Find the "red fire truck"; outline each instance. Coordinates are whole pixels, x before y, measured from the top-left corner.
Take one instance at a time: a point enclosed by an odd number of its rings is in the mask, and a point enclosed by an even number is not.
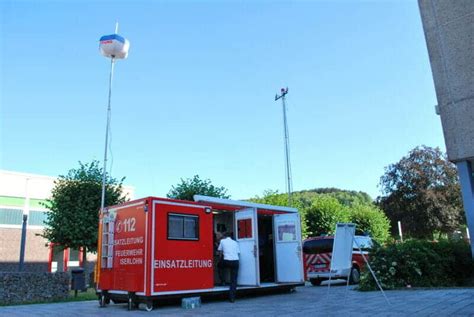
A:
[[[240,264],[238,276],[238,292],[249,290],[264,290],[270,288],[279,288],[289,290],[304,283],[300,220],[297,210],[293,208],[261,204],[202,196],[195,196],[195,202],[149,197],[110,207],[101,213],[99,224],[99,243],[96,279],[100,305],[104,306],[110,302],[127,302],[129,309],[136,308],[141,303],[146,304],[146,310],[152,310],[154,301],[167,297],[216,294],[227,292],[229,287],[223,287],[218,279],[216,250],[217,246],[216,235],[221,232],[230,232],[238,243],[240,248]]]
[[[305,273],[306,279],[310,281],[312,285],[317,286],[321,284],[321,282],[330,279],[328,278],[335,279],[341,278],[348,279],[350,284],[357,284],[360,280],[360,273],[365,267],[365,263],[362,254],[364,254],[366,258],[368,258],[370,247],[371,249],[374,243],[370,237],[366,236],[354,236],[352,259],[352,268],[346,271],[342,270],[337,270],[330,273],[332,253],[334,242],[334,236],[320,236],[306,239],[303,244],[303,251],[305,263]]]

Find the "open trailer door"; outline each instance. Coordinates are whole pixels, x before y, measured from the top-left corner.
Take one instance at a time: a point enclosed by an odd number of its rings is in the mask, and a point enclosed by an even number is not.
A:
[[[237,284],[241,285],[258,286],[260,281],[259,274],[258,249],[257,211],[256,208],[245,208],[235,213],[235,223],[236,241],[238,242],[240,250],[239,268]]]
[[[284,214],[278,214],[274,215],[274,233],[276,237],[275,242],[275,251],[276,255],[275,259],[276,269],[276,282],[281,283],[300,283],[304,282],[302,259],[301,232],[300,218],[298,213],[288,213]]]

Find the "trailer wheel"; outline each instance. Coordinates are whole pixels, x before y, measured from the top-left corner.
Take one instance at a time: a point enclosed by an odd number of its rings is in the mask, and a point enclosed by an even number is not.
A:
[[[105,307],[106,305],[106,298],[104,294],[101,294],[99,297],[99,307]]]
[[[147,301],[146,304],[145,308],[147,312],[151,312],[153,309],[153,302],[151,301]]]
[[[314,279],[310,279],[311,284],[314,286],[319,286],[321,284],[322,280],[320,279],[316,279],[315,277]]]
[[[129,311],[133,310],[134,306],[134,304],[133,300],[131,296],[129,296],[128,299],[127,304],[127,308]]]
[[[358,284],[360,281],[360,272],[358,268],[359,267],[353,266],[355,267],[352,267],[349,278],[349,284],[353,285],[354,284]]]

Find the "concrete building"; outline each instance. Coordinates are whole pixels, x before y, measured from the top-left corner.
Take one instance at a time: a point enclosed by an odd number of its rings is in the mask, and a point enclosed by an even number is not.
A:
[[[59,251],[48,246],[48,241],[38,235],[42,233],[48,210],[43,205],[50,196],[56,178],[47,176],[0,170],[0,271],[17,271],[20,254],[21,233],[23,214],[28,215],[25,256],[25,271],[60,271],[68,267],[74,267],[79,265],[79,252],[75,250]],[[134,194],[134,187],[124,186],[124,191],[127,197],[132,199]],[[92,255],[87,258],[92,262],[96,258]]]
[[[474,0],[419,0],[419,5],[434,81],[438,103],[435,110],[440,116],[447,150],[448,158],[457,165],[462,190],[463,200],[471,241],[471,249],[474,257],[474,203],[474,177],[473,173],[474,161]]]

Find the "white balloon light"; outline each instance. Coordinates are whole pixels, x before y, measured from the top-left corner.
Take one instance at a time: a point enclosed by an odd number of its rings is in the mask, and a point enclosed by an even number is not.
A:
[[[110,35],[105,35],[100,38],[100,46],[99,46],[101,54],[106,57],[111,58],[119,59],[123,59],[127,58],[130,45],[129,41],[121,36],[117,34],[112,34]]]

